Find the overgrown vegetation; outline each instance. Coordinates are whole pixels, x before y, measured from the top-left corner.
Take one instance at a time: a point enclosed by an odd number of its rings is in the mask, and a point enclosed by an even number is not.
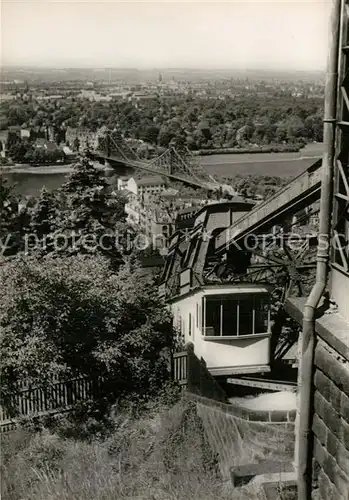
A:
[[[83,440],[80,434],[72,436],[72,424],[62,421],[53,428],[42,428],[39,432],[24,428],[4,437],[3,441],[2,484],[2,493],[4,500],[55,500],[126,499],[173,500],[229,498],[223,490],[216,459],[205,440],[201,423],[191,405],[178,402],[170,411],[166,402],[157,400],[143,409],[141,416],[137,415],[129,409],[118,410],[113,420],[112,432],[100,438],[95,432],[86,434]]]
[[[1,249],[0,274],[2,293],[0,299],[0,313],[2,376],[1,394],[3,406],[13,413],[16,409],[15,395],[18,384],[24,382],[42,387],[48,386],[53,376],[68,379],[77,375],[100,380],[98,400],[103,402],[105,413],[116,399],[134,394],[149,396],[157,392],[170,376],[169,363],[175,340],[171,318],[164,303],[160,298],[153,278],[145,277],[140,268],[136,253],[121,244],[129,229],[125,221],[124,199],[111,191],[101,173],[85,160],[76,165],[67,182],[57,191],[50,193],[44,190],[31,206],[19,207],[19,201],[5,182],[1,183],[0,196],[1,219],[0,226]]]
[[[100,380],[99,391],[89,400],[76,404],[67,419],[57,420],[52,417],[24,421],[20,429],[3,437],[2,458],[2,495],[5,500],[56,500],[123,499],[168,500],[232,498],[232,493],[223,489],[217,459],[207,442],[194,406],[179,401],[179,389],[170,382],[169,362],[177,341],[170,316],[153,280],[141,273],[136,252],[126,249],[112,238],[116,231],[124,239],[127,229],[122,199],[112,193],[103,178],[86,160],[76,166],[66,184],[52,194],[44,190],[38,199],[22,208],[10,187],[5,182],[0,185],[0,235],[1,241],[0,280],[3,286],[0,301],[1,358],[2,366],[1,405],[16,415],[16,395],[19,382],[48,388],[53,377],[68,379],[77,375]],[[233,494],[235,499],[257,499],[254,489],[246,488]]]

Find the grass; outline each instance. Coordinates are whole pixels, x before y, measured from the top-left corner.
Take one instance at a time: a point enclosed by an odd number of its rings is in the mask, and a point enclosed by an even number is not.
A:
[[[2,443],[2,500],[124,500],[206,500],[227,499],[246,500],[258,498],[258,492],[251,486],[232,491],[230,486],[222,481],[217,464],[217,459],[205,439],[201,422],[191,404],[179,402],[172,409],[156,408],[138,417],[126,412],[114,417],[114,430],[105,436],[96,434],[74,437],[75,428],[66,422],[60,422],[54,429],[42,428],[39,432],[23,428],[3,436]]]

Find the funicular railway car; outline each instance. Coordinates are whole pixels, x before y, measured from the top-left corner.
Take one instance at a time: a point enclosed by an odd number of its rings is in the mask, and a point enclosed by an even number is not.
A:
[[[226,378],[230,376],[259,375],[269,372],[274,361],[275,347],[278,340],[271,318],[273,295],[276,280],[267,280],[268,273],[275,278],[284,273],[286,283],[296,282],[308,264],[303,265],[303,245],[306,249],[307,237],[296,250],[296,258],[281,248],[281,256],[267,258],[259,251],[246,251],[245,244],[250,236],[263,236],[267,233],[273,235],[275,227],[281,226],[305,207],[315,204],[319,198],[321,162],[316,162],[270,199],[257,206],[240,198],[228,202],[208,204],[196,213],[194,225],[188,234],[175,233],[171,239],[160,288],[173,313],[175,326],[185,344],[190,343],[196,356],[204,361],[211,375]],[[283,237],[292,238],[283,228]],[[297,339],[292,339],[291,347]]]
[[[267,287],[246,284],[241,286],[227,285],[206,285],[169,300],[174,318],[174,322],[183,339],[184,343],[193,343],[196,356],[205,360],[207,367],[212,375],[230,375],[236,373],[255,373],[269,371],[271,327],[270,314],[270,295]]]
[[[196,357],[203,359],[212,375],[231,375],[237,373],[257,373],[269,371],[271,326],[270,313],[270,288],[264,285],[247,283],[212,282],[204,277],[210,263],[210,257],[214,253],[215,232],[228,227],[253,207],[252,203],[239,199],[231,202],[209,204],[202,208],[196,215],[194,226],[190,234],[178,235],[172,239],[173,244],[169,251],[164,273],[164,292],[173,314],[175,326],[185,344],[192,343]]]

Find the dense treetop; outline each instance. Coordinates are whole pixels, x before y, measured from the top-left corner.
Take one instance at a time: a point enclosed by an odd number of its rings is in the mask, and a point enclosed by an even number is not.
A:
[[[290,92],[282,91],[275,86],[262,91],[226,92],[221,99],[214,95],[201,96],[190,91],[185,95],[154,96],[137,102],[126,100],[98,101],[94,102],[75,97],[55,102],[15,101],[4,103],[3,110],[7,126],[15,125],[35,127],[39,131],[51,126],[55,129],[55,137],[58,142],[64,141],[67,127],[81,127],[95,131],[101,127],[117,128],[127,137],[143,140],[148,144],[167,147],[171,144],[184,144],[192,150],[241,147],[251,144],[263,145],[278,144],[291,144],[322,140],[322,116],[323,100],[322,96],[294,95]]]

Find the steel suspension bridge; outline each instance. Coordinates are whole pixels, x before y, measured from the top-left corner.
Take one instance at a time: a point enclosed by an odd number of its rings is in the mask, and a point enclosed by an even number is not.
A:
[[[187,148],[184,152],[179,152],[173,147],[168,148],[166,151],[152,159],[141,159],[134,148],[131,146],[130,142],[117,132],[109,132],[99,138],[98,145],[94,151],[90,151],[89,155],[95,159],[106,161],[112,164],[119,164],[135,169],[140,169],[153,174],[157,174],[187,185],[211,191],[218,191],[221,189],[230,190],[234,194],[233,190],[228,186],[220,184],[202,167],[197,159],[192,155]]]

